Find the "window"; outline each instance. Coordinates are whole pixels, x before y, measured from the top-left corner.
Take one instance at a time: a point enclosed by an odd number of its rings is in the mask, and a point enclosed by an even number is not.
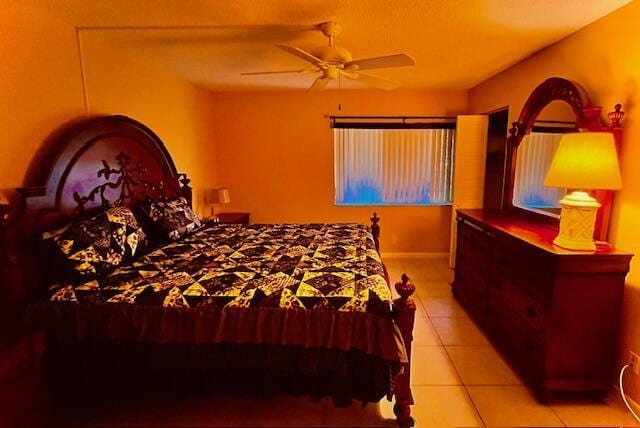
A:
[[[418,129],[403,127],[375,127],[375,123],[368,123],[362,127],[349,127],[348,123],[334,124],[333,130],[334,146],[335,200],[336,205],[443,205],[452,203],[453,160],[455,133],[455,124],[430,124],[429,129]],[[387,123],[379,125],[391,125]]]

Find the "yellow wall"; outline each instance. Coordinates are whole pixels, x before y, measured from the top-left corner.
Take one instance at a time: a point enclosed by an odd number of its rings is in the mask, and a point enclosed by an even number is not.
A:
[[[80,44],[73,27],[33,8],[17,2],[0,2],[3,29],[0,33],[0,104],[0,121],[3,125],[3,133],[0,145],[0,189],[20,186],[29,163],[35,152],[50,133],[67,121],[87,115],[122,114],[132,117],[146,124],[162,138],[174,158],[179,171],[189,173],[197,188],[215,183],[215,170],[210,167],[215,151],[210,151],[213,140],[212,128],[209,121],[213,100],[210,93],[146,62],[138,60],[132,54],[101,42],[99,33],[94,31],[80,31]]]
[[[294,91],[264,92],[228,92],[215,94],[216,110],[212,116],[218,144],[218,176],[220,185],[229,187],[232,204],[223,208],[229,211],[238,210],[251,212],[253,222],[298,222],[367,221],[373,210],[377,211],[382,220],[382,252],[448,252],[450,207],[351,207],[334,205],[332,135],[327,115],[454,115],[466,111],[466,92],[453,92],[399,91],[329,91],[317,93]],[[338,112],[337,104],[343,107]]]
[[[619,247],[636,253],[625,291],[620,352],[620,362],[625,361],[629,348],[640,352],[640,229],[636,223],[640,215],[640,176],[637,171],[640,158],[640,72],[640,32],[637,27],[640,20],[640,1],[635,1],[559,42],[543,50],[522,62],[472,89],[469,94],[469,107],[471,112],[478,113],[509,105],[511,120],[516,120],[523,104],[531,91],[546,78],[554,76],[564,77],[579,83],[587,89],[594,104],[605,106],[605,111],[611,111],[615,103],[621,102],[627,114],[623,123],[625,128],[621,157],[621,169],[624,189],[616,194],[610,234],[610,241]],[[632,396],[640,401],[640,376],[629,376],[627,380]]]
[[[216,152],[211,118],[214,114],[213,98],[210,92],[194,85],[154,64],[137,59],[132,53],[103,42],[99,31],[83,31],[80,35],[84,78],[86,83],[88,110],[90,115],[122,114],[135,118],[151,128],[164,142],[175,163],[179,172],[187,172],[192,180],[196,209],[200,202],[201,188],[215,185],[216,179],[214,167]]]
[[[21,185],[26,168],[36,150],[50,133],[63,123],[85,113],[75,29],[35,9],[14,1],[1,1],[0,8],[2,27],[0,34],[0,121],[2,125],[2,134],[0,142],[0,188],[9,188]]]

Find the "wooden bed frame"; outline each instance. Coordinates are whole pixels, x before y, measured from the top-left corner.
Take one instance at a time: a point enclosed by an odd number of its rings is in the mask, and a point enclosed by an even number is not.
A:
[[[116,204],[131,206],[144,199],[167,199],[182,196],[192,203],[192,192],[188,175],[178,173],[171,157],[160,138],[143,124],[124,116],[110,116],[87,119],[67,126],[50,139],[32,161],[25,179],[25,187],[18,189],[15,199],[9,204],[0,204],[0,281],[8,285],[9,299],[6,308],[0,308],[15,321],[26,304],[42,296],[46,282],[41,276],[46,267],[38,263],[31,244],[39,233],[59,227],[71,219],[87,215],[104,207]],[[399,297],[394,300],[394,319],[403,337],[408,356],[410,360],[416,306],[411,297],[416,289],[404,273],[401,280],[394,285]],[[399,426],[408,427],[415,425],[409,407],[414,404],[410,386],[410,362],[405,364],[403,373],[398,377],[394,392],[395,398],[394,412]],[[371,219],[371,228],[376,248],[379,252],[380,229],[378,216],[374,213]]]

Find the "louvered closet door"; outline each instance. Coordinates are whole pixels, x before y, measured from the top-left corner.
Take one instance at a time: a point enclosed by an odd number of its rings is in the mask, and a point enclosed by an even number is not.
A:
[[[488,126],[488,115],[462,115],[457,117],[457,127],[456,150],[454,160],[453,185],[453,196],[451,230],[450,251],[450,267],[455,267],[455,259],[457,232],[455,209],[462,209],[483,208],[486,153]]]

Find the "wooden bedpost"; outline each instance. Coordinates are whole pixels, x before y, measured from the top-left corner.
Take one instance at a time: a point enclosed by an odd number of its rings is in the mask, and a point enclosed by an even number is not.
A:
[[[374,212],[372,217],[370,219],[372,223],[371,225],[371,229],[375,245],[376,250],[379,254],[380,250],[380,246],[379,242],[380,236],[380,227],[378,224],[380,218],[378,217],[376,212]]]
[[[178,175],[180,184],[181,184],[180,189],[181,194],[187,201],[189,206],[193,208],[193,202],[192,189],[190,185],[191,180],[188,177],[186,173],[181,173]]]
[[[407,354],[408,361],[404,366],[404,371],[397,379],[394,393],[395,397],[394,414],[396,415],[398,426],[401,428],[414,427],[414,421],[411,415],[411,406],[414,402],[411,390],[410,372],[411,362],[411,354],[416,305],[411,297],[415,290],[415,286],[411,283],[409,278],[406,274],[402,274],[402,281],[395,284],[395,288],[400,297],[394,300],[394,316],[403,338]]]

